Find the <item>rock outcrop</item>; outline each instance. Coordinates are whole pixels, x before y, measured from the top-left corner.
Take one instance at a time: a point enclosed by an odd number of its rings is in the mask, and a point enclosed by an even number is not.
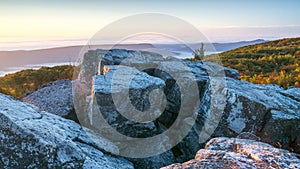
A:
[[[77,117],[74,108],[72,93],[72,85],[71,81],[67,80],[60,80],[47,84],[43,86],[37,91],[30,93],[27,94],[21,98],[22,101],[37,106],[40,110],[41,111],[46,111],[53,114],[69,119],[71,119],[78,122]]]
[[[108,50],[89,50],[84,56],[79,73],[79,78],[73,81],[59,81],[46,85],[38,91],[27,95],[22,100],[35,106],[26,104],[0,94],[0,155],[1,159],[0,166],[11,167],[27,166],[31,168],[54,168],[59,167],[76,168],[159,168],[174,163],[182,163],[195,157],[197,158],[186,163],[169,166],[175,168],[191,168],[195,167],[214,168],[229,168],[228,164],[248,168],[272,166],[279,168],[299,167],[299,159],[293,154],[279,148],[286,149],[300,154],[300,89],[292,88],[285,90],[275,85],[256,85],[240,80],[238,72],[207,61],[195,61],[181,60],[174,58],[165,58],[161,55],[148,52],[115,49]],[[150,138],[161,135],[157,141],[141,142],[137,139]],[[134,155],[140,153],[144,158],[117,157],[125,154]],[[217,138],[207,142],[211,137],[232,137],[252,139],[252,140]],[[105,65],[108,71],[97,73],[99,65]],[[72,121],[60,117],[78,120],[83,127]],[[127,136],[124,140],[123,136],[111,134],[116,131],[121,134]],[[152,152],[165,152],[148,157]],[[72,98],[72,86],[73,84],[74,104]],[[167,132],[175,126],[175,131]],[[206,145],[206,149],[198,151]],[[254,140],[268,143],[272,146]],[[281,163],[279,156],[283,158]],[[177,136],[180,141],[176,142]],[[187,129],[186,133],[181,131]]]
[[[129,136],[142,137],[146,137],[161,133],[169,128],[178,118],[179,113],[182,109],[181,105],[185,104],[181,89],[189,90],[190,86],[189,79],[193,78],[197,85],[197,92],[190,90],[189,97],[195,100],[199,96],[199,104],[190,104],[193,110],[189,109],[184,112],[196,113],[195,124],[192,119],[184,121],[193,126],[187,135],[174,147],[167,152],[169,161],[182,162],[192,158],[200,148],[204,146],[210,137],[244,137],[246,133],[252,137],[270,144],[277,147],[284,148],[299,153],[300,142],[300,100],[299,95],[300,89],[294,89],[285,90],[275,85],[256,85],[241,80],[237,71],[233,69],[229,69],[207,61],[197,61],[179,60],[175,58],[164,58],[160,55],[147,52],[120,50],[108,50],[110,51],[101,50],[89,51],[84,58],[80,75],[81,85],[94,89],[87,92],[89,96],[81,100],[89,100],[89,106],[85,108],[95,117],[100,113],[104,114],[108,122],[121,133]],[[140,75],[152,79],[149,84],[153,87],[155,81],[162,81],[159,89],[163,88],[166,100],[165,109],[160,117],[149,123],[138,125],[128,121],[118,114],[110,95],[115,95],[111,90],[107,90],[114,73],[120,67],[129,69],[139,70],[137,80],[142,79]],[[143,111],[142,106],[148,103],[147,99],[149,90],[142,87],[149,82],[141,83],[133,79],[133,84],[139,84],[138,90],[142,89],[144,94],[140,94],[142,100],[130,100],[136,108]],[[153,161],[163,161],[162,158],[167,156],[155,156],[155,157],[136,160],[130,160],[136,165],[141,165],[150,168]],[[110,72],[102,75],[96,75],[98,62],[111,68]],[[164,149],[164,144],[157,144],[157,147]],[[128,102],[122,100],[124,107],[128,106]],[[183,77],[183,83],[175,77]],[[129,83],[120,79],[119,83]],[[96,122],[91,126],[98,128],[94,125],[100,122]],[[128,127],[124,127],[124,123],[129,124]],[[86,122],[91,123],[90,117]],[[94,113],[98,109],[103,111]],[[97,63],[89,63],[94,60]],[[126,71],[122,73],[126,77]],[[166,140],[171,139],[167,135]],[[148,135],[142,134],[146,131]],[[97,99],[97,105],[94,104]]]
[[[118,168],[133,168],[132,163],[120,157],[116,157],[119,151],[116,145],[104,138],[98,136],[90,130],[81,126],[73,121],[45,112],[40,112],[37,107],[15,100],[13,98],[0,94],[0,164],[1,168],[93,168],[97,168],[101,169],[105,168],[109,168],[113,169]]]
[[[262,169],[281,168],[279,169],[288,168],[300,168],[300,161],[299,157],[295,154],[291,153],[286,150],[275,148],[268,144],[251,140],[230,138],[221,137],[212,139],[207,143],[205,148],[198,151],[194,159],[184,163],[180,164],[173,164],[169,166],[164,167],[161,169],[193,169],[197,168],[206,169],[220,169],[218,168],[227,169],[235,168],[246,169]]]

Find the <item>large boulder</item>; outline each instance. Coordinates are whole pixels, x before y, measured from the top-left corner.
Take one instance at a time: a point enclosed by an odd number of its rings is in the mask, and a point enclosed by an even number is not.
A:
[[[109,168],[113,169],[118,168],[133,168],[132,163],[122,158],[116,157],[119,152],[118,147],[108,140],[97,135],[92,131],[79,125],[71,120],[66,119],[46,112],[40,112],[37,107],[15,100],[13,98],[0,94],[0,164],[1,168],[100,168],[98,169]]]
[[[151,76],[132,67],[117,65],[119,66],[107,66],[110,70],[104,75],[98,75],[94,76],[89,115],[89,121],[92,127],[100,133],[116,143],[121,142],[120,149],[124,150],[126,155],[131,153],[127,152],[128,146],[135,147],[142,155],[144,151],[146,155],[148,153],[147,146],[135,143],[136,138],[147,138],[161,133],[162,129],[157,124],[155,120],[163,112],[164,108],[161,103],[165,102],[164,95],[165,82],[159,78]],[[128,160],[132,161],[137,168],[157,168],[175,162],[174,157],[171,151],[168,151],[163,154],[147,158],[128,158]],[[164,145],[163,142],[157,142],[157,149],[161,149]],[[125,141],[131,143],[128,145],[123,143]],[[109,128],[106,123],[114,128]],[[115,134],[116,131],[123,135]],[[131,152],[136,154],[138,152]]]
[[[213,136],[220,136],[235,137],[243,132],[250,132],[260,137],[263,142],[266,142],[274,146],[287,149],[299,153],[300,147],[300,99],[299,97],[300,89],[291,89],[285,90],[275,85],[256,85],[248,82],[235,80],[228,78],[226,81],[227,94],[226,95],[226,106],[224,110],[222,118],[219,123],[218,127]]]
[[[198,114],[197,122],[193,127],[200,136],[199,141],[202,142],[201,137],[207,138],[212,137],[236,137],[243,133],[249,133],[259,137],[261,141],[266,142],[276,147],[287,149],[294,152],[300,153],[300,88],[291,88],[286,90],[276,85],[262,85],[254,84],[244,81],[238,80],[239,77],[235,70],[222,67],[213,63],[197,61],[198,62],[184,61],[192,70],[196,78],[199,88],[201,99],[200,110]],[[226,78],[218,80],[225,84],[218,93],[219,93],[218,99],[215,105],[223,105],[224,107],[218,111],[212,111],[213,107],[211,104],[213,98],[211,85],[213,84],[211,80],[224,73]]]
[[[197,168],[206,169],[215,169],[219,168],[226,169],[236,168],[245,169],[255,169],[278,168],[282,169],[287,168],[300,168],[300,159],[297,155],[286,150],[275,148],[268,144],[252,140],[242,139],[228,138],[223,137],[212,139],[207,143],[205,149],[200,149],[197,153],[194,159],[184,163],[180,164],[179,163],[164,167],[161,169],[193,169]]]
[[[69,119],[76,121],[78,121],[77,118],[74,108],[72,93],[72,82],[68,80],[57,80],[59,81],[52,82],[44,85],[38,90],[34,92],[25,95],[20,99],[24,102],[34,105],[40,109],[40,111],[46,111],[53,114]]]

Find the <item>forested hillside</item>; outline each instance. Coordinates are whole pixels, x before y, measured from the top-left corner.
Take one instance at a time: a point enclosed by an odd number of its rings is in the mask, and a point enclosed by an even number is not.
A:
[[[236,69],[240,72],[242,80],[244,80],[259,84],[277,84],[287,89],[290,86],[295,86],[300,87],[300,66],[299,68],[300,60],[300,38],[289,38],[273,41],[271,41],[259,44],[248,46],[225,52],[219,54],[222,61],[223,66],[224,66]],[[210,56],[207,56],[209,60]]]
[[[37,70],[30,69],[21,71],[13,74],[9,74],[3,77],[0,77],[0,92],[17,98],[23,96],[24,93],[35,91],[41,87],[43,85],[50,82],[62,79],[70,79],[71,81],[73,74],[74,66],[69,65],[65,65],[63,66],[47,67],[43,67]]]

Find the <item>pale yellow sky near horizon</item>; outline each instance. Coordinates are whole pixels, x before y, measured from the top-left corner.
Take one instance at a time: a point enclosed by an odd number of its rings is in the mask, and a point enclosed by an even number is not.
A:
[[[188,1],[184,2],[180,1],[175,1],[171,3],[167,1],[129,1],[125,3],[124,1],[116,1],[112,2],[104,1],[59,1],[34,1],[26,0],[22,1],[12,0],[0,0],[0,40],[4,41],[13,39],[17,40],[48,39],[73,39],[80,38],[87,39],[91,37],[98,31],[105,26],[124,17],[145,12],[151,12],[167,14],[177,17],[190,23],[196,27],[206,35],[208,39],[219,42],[226,41],[251,40],[259,38],[270,39],[274,39],[284,37],[291,37],[300,36],[300,26],[298,21],[294,18],[298,12],[293,10],[297,3],[293,4],[287,2],[275,1],[272,3],[257,1],[246,1],[242,2],[236,1],[221,2],[217,1]]]

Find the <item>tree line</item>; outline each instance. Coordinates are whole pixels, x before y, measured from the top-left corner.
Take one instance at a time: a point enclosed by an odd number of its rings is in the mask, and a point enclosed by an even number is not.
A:
[[[287,88],[291,86],[300,87],[300,67],[299,69],[300,61],[300,38],[288,38],[279,40],[266,42],[254,45],[247,46],[225,52],[218,54],[218,55],[222,62],[223,66],[231,68],[238,70],[241,76],[241,79],[254,83],[261,84],[276,84],[284,88]],[[205,56],[205,60],[216,57],[216,55],[209,55]],[[200,58],[195,56],[196,57],[190,60],[197,60]]]
[[[68,65],[62,65],[64,66],[46,67],[41,67],[41,68],[37,70],[31,69],[23,70],[12,74],[8,74],[3,77],[0,77],[0,92],[5,94],[10,95],[16,98],[23,96],[26,93],[35,91],[39,89],[44,84],[58,80],[65,79],[71,80],[73,77],[74,66]]]

